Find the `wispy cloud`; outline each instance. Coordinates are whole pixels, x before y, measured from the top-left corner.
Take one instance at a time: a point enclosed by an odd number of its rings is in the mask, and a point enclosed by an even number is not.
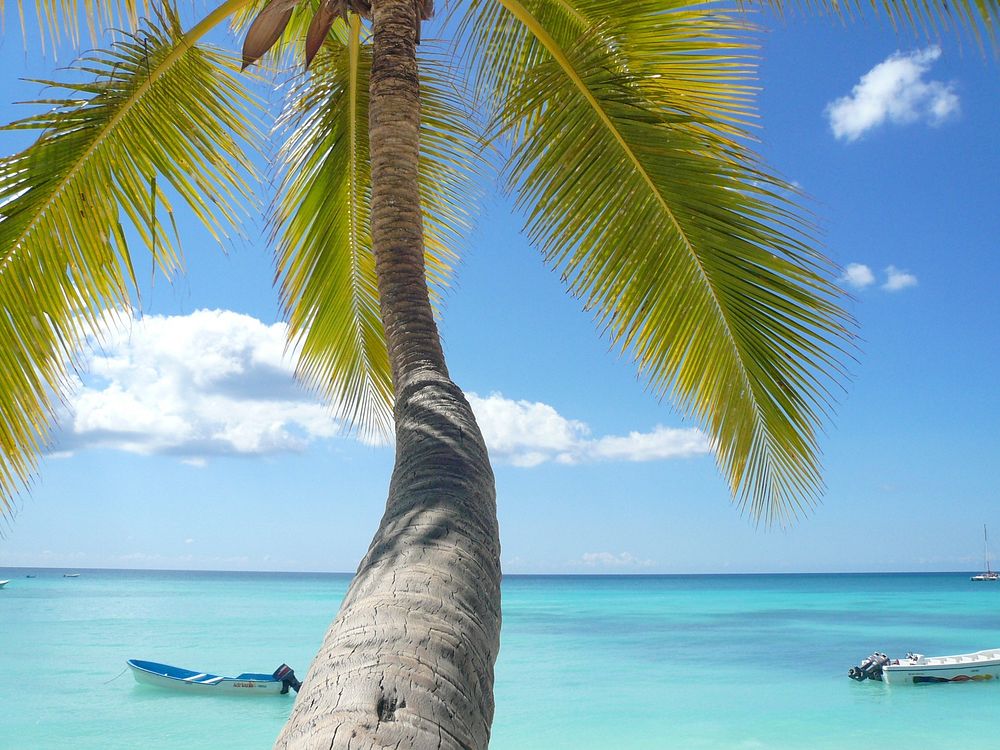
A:
[[[587,552],[582,555],[580,561],[585,566],[589,568],[612,569],[635,568],[647,568],[653,565],[655,561],[639,558],[628,552],[623,552],[617,555],[609,552]]]
[[[872,286],[876,281],[876,276],[869,266],[859,263],[849,263],[840,278],[847,285],[857,290],[862,290]],[[891,264],[885,270],[886,281],[880,285],[881,289],[888,292],[896,292],[918,285],[918,278],[913,274],[902,270]]]
[[[903,124],[923,122],[933,126],[943,123],[959,111],[959,98],[952,83],[924,79],[932,64],[942,55],[940,47],[932,46],[925,49],[906,54],[897,52],[867,72],[853,88],[851,94],[840,98],[827,105],[826,112],[834,137],[850,142],[856,140],[870,130],[884,123]]]
[[[885,269],[887,278],[886,282],[882,286],[883,289],[890,292],[896,292],[917,285],[918,281],[916,276],[908,272],[899,269],[891,265]]]
[[[583,422],[563,417],[551,406],[543,403],[508,399],[498,392],[486,397],[467,394],[492,455],[515,465],[528,467],[550,462],[569,464],[599,461],[622,461],[637,462],[681,458],[710,453],[711,447],[708,438],[697,428],[677,429],[657,426],[648,432],[632,432],[623,436],[611,435],[593,438],[590,427]]]

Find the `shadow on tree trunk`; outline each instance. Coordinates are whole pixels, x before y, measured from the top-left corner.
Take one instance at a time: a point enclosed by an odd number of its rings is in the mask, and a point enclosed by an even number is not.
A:
[[[405,380],[398,392],[396,461],[384,517],[323,645],[304,682],[291,717],[276,746],[280,748],[486,748],[493,714],[493,669],[499,646],[500,606],[500,571],[494,483],[484,442],[463,393],[444,375],[423,369]]]

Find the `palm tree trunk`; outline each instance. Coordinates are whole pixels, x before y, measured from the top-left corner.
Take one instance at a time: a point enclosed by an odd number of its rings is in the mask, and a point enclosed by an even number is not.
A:
[[[382,314],[395,386],[396,458],[384,517],[298,695],[293,713],[274,747],[358,750],[380,748],[486,749],[493,713],[493,669],[499,646],[500,608],[500,570],[494,482],[485,445],[467,400],[448,375],[426,287],[417,170],[420,106],[415,47],[417,12],[415,0],[376,0],[372,5],[374,29],[369,122],[372,165],[372,230]]]

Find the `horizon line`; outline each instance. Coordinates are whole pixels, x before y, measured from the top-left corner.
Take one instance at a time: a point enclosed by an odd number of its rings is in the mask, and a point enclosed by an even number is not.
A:
[[[977,572],[971,570],[960,570],[834,571],[769,571],[691,572],[684,573],[601,571],[583,572],[531,572],[503,573],[503,577],[685,577],[736,576],[768,576],[875,575],[889,576],[906,575],[964,575]],[[122,572],[261,574],[278,575],[309,575],[354,576],[355,572],[341,571],[262,570],[210,569],[190,568],[142,568],[10,565],[0,565],[0,570],[88,571],[95,572],[117,571]]]

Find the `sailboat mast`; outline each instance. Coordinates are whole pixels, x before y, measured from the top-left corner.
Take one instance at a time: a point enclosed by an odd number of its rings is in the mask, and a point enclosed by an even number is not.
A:
[[[987,574],[991,573],[989,551],[987,531],[986,525],[984,523],[984,553],[986,566],[986,570]]]

